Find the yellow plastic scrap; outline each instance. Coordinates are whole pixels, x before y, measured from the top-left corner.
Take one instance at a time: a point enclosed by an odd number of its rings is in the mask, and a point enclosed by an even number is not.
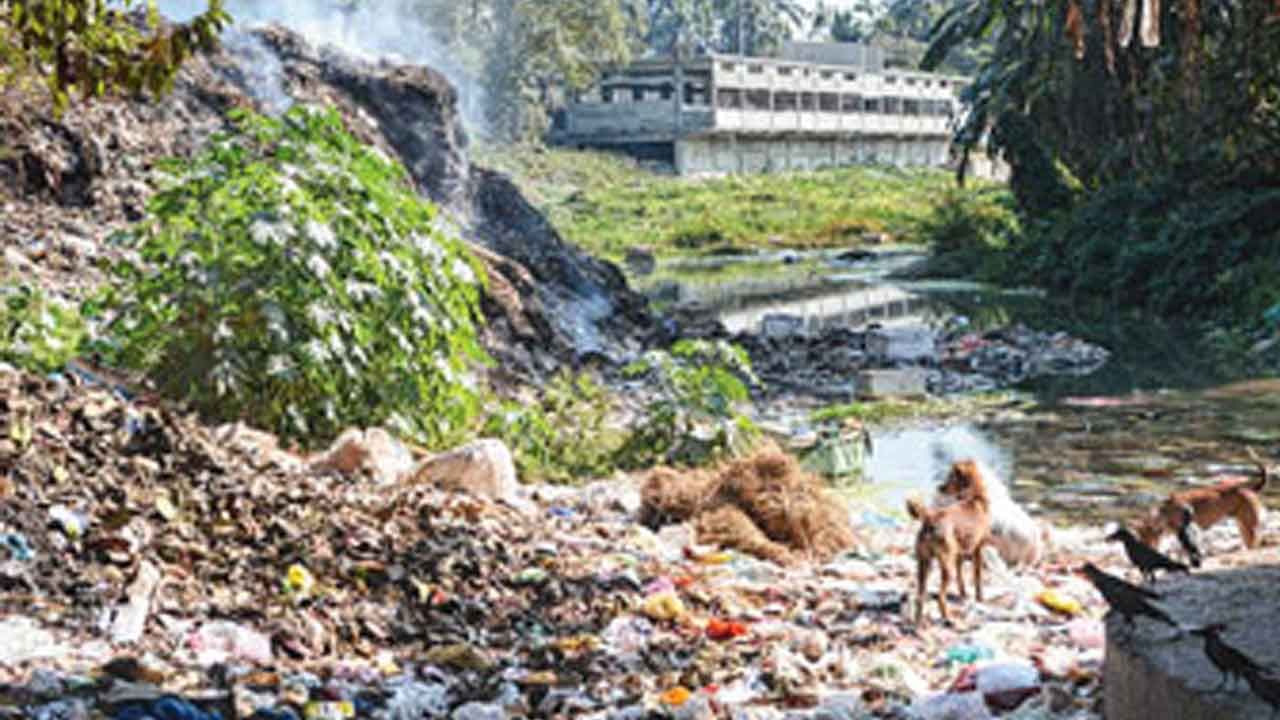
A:
[[[286,593],[300,597],[308,597],[315,588],[315,578],[306,567],[299,564],[293,564],[287,569],[284,585]]]
[[[676,687],[662,693],[660,698],[663,703],[670,706],[678,707],[684,704],[690,699],[692,695],[691,691],[683,687]]]
[[[584,651],[593,651],[597,649],[599,645],[599,639],[593,635],[580,635],[561,638],[555,641],[555,645],[563,652],[570,653]]]
[[[1080,602],[1051,589],[1045,589],[1036,595],[1036,600],[1050,610],[1068,616],[1077,616],[1084,610]]]
[[[684,616],[687,611],[683,602],[674,592],[666,591],[648,596],[643,603],[642,610],[643,614],[653,620],[662,621],[676,620]]]

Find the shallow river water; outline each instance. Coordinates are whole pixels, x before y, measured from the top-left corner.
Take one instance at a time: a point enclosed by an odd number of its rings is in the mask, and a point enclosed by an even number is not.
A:
[[[938,325],[959,315],[976,331],[1022,322],[1034,330],[1063,331],[1106,347],[1113,354],[1105,367],[1089,375],[1042,377],[1013,387],[1016,392],[1004,406],[985,404],[962,417],[918,420],[873,428],[874,449],[865,466],[865,482],[850,490],[883,512],[899,512],[907,495],[929,490],[954,458],[977,457],[1013,481],[1014,496],[1040,513],[1062,520],[1112,520],[1132,515],[1179,484],[1200,481],[1215,473],[1246,470],[1244,447],[1252,444],[1268,457],[1280,443],[1280,380],[1234,377],[1195,345],[1190,329],[1122,316],[1085,317],[1032,291],[1010,291],[972,284],[891,280],[888,274],[920,259],[909,252],[888,250],[872,259],[844,263],[831,254],[779,254],[765,257],[704,259],[660,266],[654,274],[633,280],[661,305],[695,305],[712,310],[731,332],[757,332],[765,315],[780,313],[801,316],[812,330],[841,325],[858,328],[870,323]]]

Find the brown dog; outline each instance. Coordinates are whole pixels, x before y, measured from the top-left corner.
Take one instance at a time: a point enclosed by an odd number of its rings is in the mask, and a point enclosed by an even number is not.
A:
[[[938,604],[944,621],[951,621],[946,596],[953,573],[962,599],[966,597],[962,571],[962,562],[968,558],[973,564],[975,598],[982,601],[982,548],[990,539],[990,501],[982,474],[973,460],[964,460],[953,464],[946,483],[954,489],[958,502],[939,508],[929,508],[917,499],[908,500],[907,506],[909,514],[922,522],[916,541],[918,600],[916,611],[916,624],[921,625],[926,597],[928,578],[935,560],[941,568],[941,583],[938,595]]]
[[[1190,509],[1194,522],[1201,528],[1207,528],[1229,516],[1235,519],[1246,548],[1253,549],[1259,541],[1258,532],[1263,518],[1264,510],[1259,494],[1268,482],[1270,471],[1251,448],[1246,451],[1259,469],[1259,478],[1232,477],[1212,486],[1197,488],[1173,493],[1147,516],[1136,524],[1135,531],[1142,542],[1154,548],[1165,533],[1177,533],[1182,526],[1185,509]]]

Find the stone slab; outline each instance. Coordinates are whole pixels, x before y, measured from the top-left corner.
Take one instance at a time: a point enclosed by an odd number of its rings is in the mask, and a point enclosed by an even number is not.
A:
[[[868,370],[858,374],[857,381],[858,395],[865,398],[916,397],[927,395],[928,371],[920,368],[902,368],[898,369]]]
[[[894,361],[915,361],[935,358],[937,353],[935,333],[928,327],[891,327],[872,330],[867,333],[865,344],[867,353],[885,360]]]
[[[1106,658],[1104,664],[1104,716],[1109,720],[1152,720],[1160,718],[1187,720],[1265,720],[1274,716],[1271,708],[1251,694],[1244,681],[1224,692],[1212,692],[1222,678],[1203,653],[1203,639],[1187,632],[1178,638],[1169,626],[1139,617],[1133,630],[1126,629],[1122,619],[1114,617],[1108,619]],[[1165,596],[1157,604],[1185,628],[1200,627],[1215,621],[1229,625],[1223,639],[1268,667],[1280,668],[1280,556],[1273,548],[1255,553],[1257,560],[1266,564],[1161,579],[1153,588]]]

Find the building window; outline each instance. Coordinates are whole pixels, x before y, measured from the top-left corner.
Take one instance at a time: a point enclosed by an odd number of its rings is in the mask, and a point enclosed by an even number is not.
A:
[[[764,74],[764,66],[760,64],[752,64],[748,65],[747,72],[751,74]]]
[[[774,95],[774,109],[779,112],[795,111],[798,106],[798,98],[796,93],[792,92],[779,92]]]
[[[822,80],[830,80],[834,78],[834,71],[822,71],[820,74]]]
[[[793,68],[789,66],[779,66],[777,69],[777,74],[780,76],[791,76]]]
[[[818,98],[819,104],[819,111],[827,113],[835,113],[840,111],[840,96],[835,93],[821,93]]]
[[[885,84],[891,85],[896,84],[897,80],[897,76],[893,76],[885,76],[884,79]]]
[[[717,106],[721,108],[730,109],[741,109],[742,105],[742,95],[740,90],[734,89],[723,88],[718,90],[717,95]]]
[[[841,97],[841,111],[846,114],[858,113],[862,111],[862,98],[857,95],[845,95]]]
[[[633,100],[637,102],[644,102],[646,93],[645,88],[637,86],[633,88],[632,93]]]
[[[770,94],[768,90],[752,90],[745,93],[745,103],[746,109],[756,111],[772,111],[772,104]]]
[[[732,63],[721,63],[721,70],[725,72],[731,73],[735,72],[737,68],[736,64]]]
[[[815,93],[801,93],[801,111],[814,111],[817,106]]]
[[[844,73],[844,80],[847,81],[852,82],[857,80],[857,75],[854,73]]]
[[[876,98],[864,98],[864,110],[868,113],[881,113],[881,103],[880,98]]]

